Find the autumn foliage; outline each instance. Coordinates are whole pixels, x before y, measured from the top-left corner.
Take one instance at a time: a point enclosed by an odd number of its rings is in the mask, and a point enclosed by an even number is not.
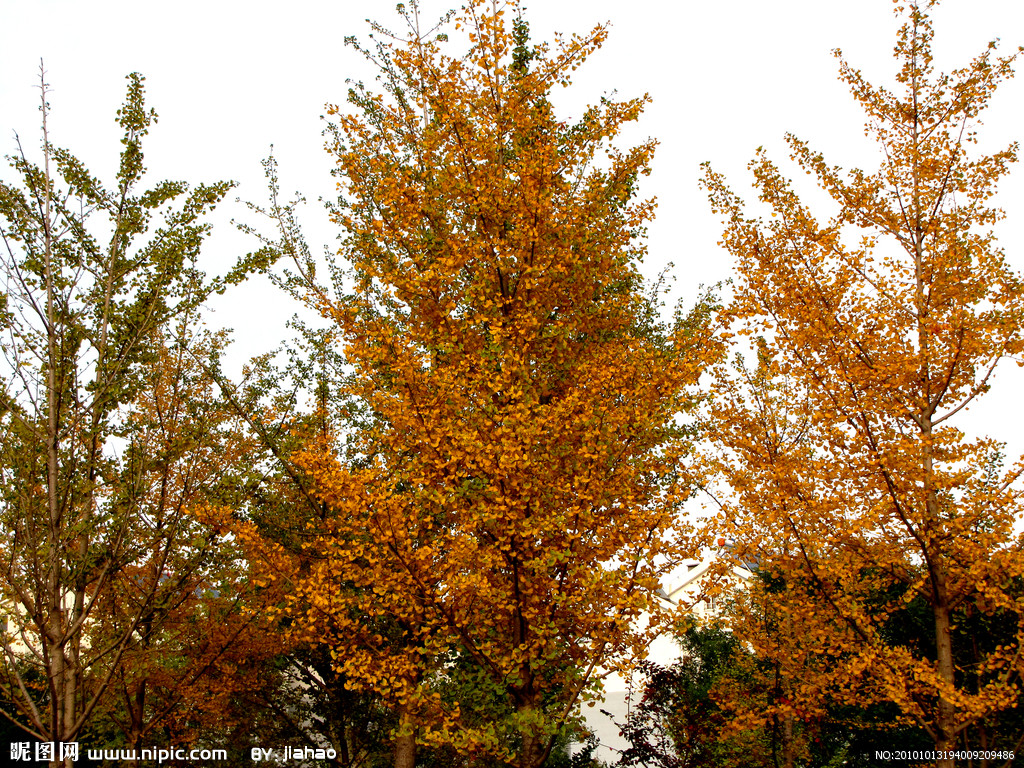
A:
[[[558,114],[559,94],[607,38],[607,28],[536,44],[517,1],[472,0],[427,31],[416,3],[399,7],[403,33],[373,23],[369,46],[348,41],[376,67],[376,84],[352,84],[346,105],[330,106],[326,137],[339,197],[328,206],[341,248],[317,259],[303,241],[294,204],[281,203],[275,160],[267,160],[270,206],[248,206],[277,229],[221,279],[199,269],[210,213],[233,185],[147,184],[142,142],[156,120],[135,73],[118,116],[123,151],[110,185],[49,139],[46,73],[41,72],[41,161],[19,146],[0,190],[0,647],[0,727],[38,741],[230,746],[233,760],[258,743],[330,747],[334,766],[578,768],[588,762],[581,705],[600,699],[603,676],[636,670],[654,636],[681,630],[685,657],[672,667],[641,665],[651,681],[624,722],[621,765],[861,765],[876,740],[930,741],[950,766],[949,749],[1016,750],[1023,741],[1024,539],[1021,460],[1007,466],[1002,442],[967,432],[967,410],[990,391],[1001,364],[1024,361],[1024,285],[994,238],[1002,213],[991,201],[1019,148],[978,153],[979,116],[1015,64],[994,45],[949,75],[933,70],[931,0],[899,7],[896,87],[875,87],[840,57],[840,76],[866,114],[880,167],[843,172],[798,138],[787,136],[791,156],[832,210],[819,215],[764,150],[751,162],[760,217],[708,165],[703,179],[736,277],[669,322],[640,269],[655,201],[639,194],[657,142],[622,149],[621,137],[649,100],[603,98],[574,119]],[[286,258],[271,279],[304,309],[285,348],[251,360],[236,383],[221,368],[229,335],[202,325],[209,298]],[[688,582],[716,602],[710,627],[658,595],[669,571],[715,541],[719,582]],[[718,511],[696,527],[686,500],[705,489]]]
[[[408,15],[410,34],[403,39],[376,28],[384,41],[373,55],[383,74],[384,94],[356,88],[349,94],[354,114],[338,108],[332,153],[337,160],[348,294],[335,296],[313,279],[314,264],[300,257],[294,283],[331,324],[353,370],[346,391],[367,415],[364,427],[312,442],[295,459],[330,512],[307,546],[317,554],[295,589],[296,621],[313,633],[329,632],[336,645],[336,662],[353,685],[377,691],[401,711],[398,747],[412,753],[412,739],[538,767],[600,671],[630,662],[664,620],[656,595],[660,576],[679,552],[674,512],[682,494],[678,480],[686,443],[676,418],[689,404],[686,388],[698,374],[699,312],[671,330],[660,325],[637,268],[644,246],[638,241],[654,203],[636,197],[637,178],[646,173],[654,142],[622,152],[611,144],[623,124],[638,118],[645,100],[603,101],[571,124],[556,117],[551,94],[605,40],[604,28],[548,46],[530,44],[525,23],[486,3],[470,3],[448,32],[468,40],[468,54],[454,59]],[[461,677],[473,680],[474,700],[454,701],[443,692]],[[653,617],[644,629],[636,621],[646,611]]]
[[[1016,145],[991,155],[973,156],[979,115],[1000,82],[1011,76],[1013,57],[997,57],[994,44],[962,69],[943,75],[932,70],[932,26],[924,7],[909,7],[894,53],[900,65],[896,91],[872,86],[842,59],[841,76],[867,115],[867,133],[881,149],[879,170],[840,172],[804,142],[789,135],[792,157],[835,202],[835,213],[824,222],[813,215],[775,164],[762,151],[751,164],[759,196],[771,218],[752,219],[721,177],[709,170],[705,179],[714,210],[725,219],[724,245],[737,261],[735,291],[722,322],[723,335],[753,343],[758,363],[716,366],[708,436],[718,444],[709,462],[730,487],[717,524],[727,528],[739,551],[784,585],[774,597],[792,642],[756,647],[786,664],[791,699],[776,710],[796,719],[821,713],[825,701],[893,702],[904,720],[925,729],[939,749],[986,741],[987,718],[1017,704],[1020,694],[1022,621],[1021,464],[1004,469],[1000,442],[971,437],[955,425],[969,405],[989,391],[996,366],[1022,352],[1023,287],[994,240],[992,227],[1003,215],[989,200],[1017,153]],[[1014,641],[992,647],[958,630],[966,615],[1012,617],[1018,626]],[[892,624],[920,603],[927,606],[931,625],[921,643],[893,642]]]

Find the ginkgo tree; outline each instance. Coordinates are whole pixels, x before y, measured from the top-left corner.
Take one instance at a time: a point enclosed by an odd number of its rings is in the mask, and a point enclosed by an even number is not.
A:
[[[416,743],[441,744],[528,768],[543,765],[558,735],[602,672],[630,663],[666,620],[656,595],[661,575],[682,553],[675,512],[686,491],[681,480],[688,435],[678,420],[699,372],[705,305],[665,328],[639,271],[643,232],[655,203],[637,197],[638,179],[647,172],[655,142],[620,151],[612,143],[624,124],[637,119],[647,99],[603,100],[572,123],[557,117],[551,94],[605,41],[606,29],[532,46],[518,5],[474,1],[455,17],[447,32],[469,43],[465,55],[452,56],[445,35],[421,33],[415,5],[404,14],[411,31],[404,37],[375,26],[380,45],[368,52],[381,69],[382,92],[356,85],[350,92],[350,113],[337,106],[329,149],[336,159],[341,201],[335,215],[344,239],[332,291],[316,277],[315,264],[282,229],[298,266],[290,285],[326,318],[353,372],[345,391],[364,412],[363,428],[312,441],[295,459],[330,512],[307,533],[313,557],[303,574],[283,562],[269,571],[292,574],[296,625],[337,638],[335,656],[351,685],[377,691],[399,711],[395,765],[412,766]],[[445,695],[457,675],[473,692],[460,703]]]
[[[997,439],[967,436],[967,408],[990,390],[1000,362],[1019,359],[1024,344],[1022,284],[994,239],[993,227],[1004,214],[989,199],[1018,153],[1016,144],[988,156],[974,152],[979,116],[1000,83],[1011,76],[1014,56],[998,56],[995,43],[963,68],[943,75],[932,68],[931,2],[897,8],[904,18],[895,49],[896,89],[874,87],[842,59],[840,74],[867,115],[866,134],[877,142],[882,165],[874,172],[839,170],[795,136],[787,137],[793,158],[838,206],[831,219],[819,221],[763,150],[751,164],[760,199],[772,215],[752,219],[721,176],[708,169],[705,181],[714,210],[725,218],[724,245],[737,261],[734,295],[723,317],[723,335],[756,342],[758,366],[718,364],[708,422],[712,464],[731,488],[715,525],[726,527],[738,551],[784,584],[778,602],[795,642],[781,652],[801,667],[790,683],[791,701],[777,713],[811,717],[825,698],[890,702],[934,739],[938,765],[953,765],[949,750],[968,741],[966,731],[1019,702],[1024,626],[1020,462],[1006,469]],[[1017,622],[1014,641],[991,645],[963,633],[959,618],[968,613]],[[891,624],[913,605],[924,605],[930,616],[930,632],[920,643],[891,643]]]
[[[258,263],[244,258],[226,279],[208,279],[196,262],[210,226],[203,219],[232,186],[228,181],[191,187],[183,181],[161,181],[144,190],[146,171],[142,143],[157,115],[144,104],[144,77],[130,74],[125,101],[117,115],[123,147],[113,184],[104,184],[71,152],[53,145],[48,128],[48,86],[41,68],[41,150],[38,164],[22,146],[10,160],[11,180],[0,182],[0,320],[0,608],[5,616],[0,638],[0,715],[40,742],[72,742],[106,710],[117,694],[131,688],[136,709],[125,732],[136,741],[155,725],[147,701],[143,649],[166,661],[173,643],[165,643],[171,622],[185,603],[197,614],[196,604],[215,590],[233,563],[218,547],[226,530],[224,523],[192,513],[229,509],[224,493],[249,446],[233,414],[209,400],[211,382],[197,372],[195,358],[215,366],[221,345],[200,332],[199,311],[209,295],[245,277]],[[203,661],[177,681],[189,685],[203,674]],[[51,764],[70,762],[72,757],[56,753]]]

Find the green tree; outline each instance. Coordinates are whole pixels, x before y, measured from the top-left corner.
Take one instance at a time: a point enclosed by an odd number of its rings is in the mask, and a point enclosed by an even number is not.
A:
[[[188,426],[189,409],[198,407],[199,393],[181,382],[197,378],[195,369],[165,370],[186,356],[217,353],[198,331],[198,309],[209,296],[259,266],[256,259],[241,260],[227,279],[207,279],[196,264],[208,227],[202,217],[225,197],[230,182],[190,187],[182,181],[163,181],[145,190],[142,142],[157,116],[144,105],[143,77],[129,74],[126,100],[117,115],[123,147],[113,186],[101,184],[72,153],[52,145],[48,129],[47,86],[41,69],[42,163],[34,164],[20,145],[10,161],[16,181],[0,183],[0,271],[5,287],[0,308],[4,323],[0,417],[0,596],[6,616],[1,684],[6,705],[2,714],[41,741],[71,742],[104,706],[128,659],[153,627],[208,583],[223,525],[191,516],[197,508],[217,509],[224,498],[226,462],[237,461],[241,440],[220,415],[209,434]],[[190,402],[173,399],[169,387]]]

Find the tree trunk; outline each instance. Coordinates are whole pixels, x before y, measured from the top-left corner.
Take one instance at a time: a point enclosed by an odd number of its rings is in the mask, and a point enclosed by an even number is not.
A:
[[[536,710],[536,705],[529,704],[519,709],[519,713],[525,716],[526,730],[520,730],[521,748],[518,761],[519,768],[540,768],[547,759],[550,748],[550,739],[537,733],[535,724],[536,718],[529,716]]]
[[[934,614],[936,634],[937,667],[941,678],[951,685],[954,681],[954,667],[952,650],[950,612],[945,596],[945,584],[937,585],[936,591],[941,598],[934,606]],[[946,696],[939,694],[936,749],[940,751],[948,751],[954,749],[956,745],[954,734],[956,710],[954,705]],[[956,764],[952,758],[936,760],[936,765],[942,768],[952,768]]]
[[[415,768],[416,756],[416,729],[408,706],[403,704],[398,708],[399,720],[398,729],[394,741],[394,768]]]
[[[951,687],[955,684],[949,599],[944,564],[940,554],[927,549],[934,549],[930,544],[924,551],[929,572],[933,613],[935,625],[936,658],[937,670],[942,680]],[[931,413],[926,413],[921,420],[922,432],[924,437],[923,474],[926,510],[924,532],[927,536],[940,529],[940,507],[935,488]],[[956,719],[956,705],[940,692],[936,728],[935,749],[940,752],[947,752],[956,746],[954,730]],[[952,758],[944,757],[935,761],[938,768],[954,768],[955,762]],[[924,372],[927,376],[927,367]]]
[[[792,713],[787,712],[784,717],[783,728],[783,759],[785,768],[794,768],[795,763],[794,756],[795,752],[794,745],[794,717]]]

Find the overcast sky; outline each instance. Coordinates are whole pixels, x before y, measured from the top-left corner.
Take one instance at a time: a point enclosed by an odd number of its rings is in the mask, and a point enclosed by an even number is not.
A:
[[[44,58],[50,87],[52,141],[75,152],[94,172],[109,180],[116,166],[119,135],[113,117],[124,96],[125,74],[137,70],[147,77],[147,102],[161,115],[146,144],[148,166],[154,179],[172,177],[191,182],[236,179],[238,196],[259,202],[265,195],[260,161],[274,144],[285,190],[299,190],[312,201],[334,189],[321,134],[325,102],[343,103],[349,79],[373,79],[358,53],[343,43],[346,36],[368,34],[367,16],[396,29],[401,23],[392,2],[184,0],[168,3],[61,0],[4,0],[0,12],[0,149],[12,151],[16,129],[28,149],[38,147],[38,65]],[[785,162],[783,135],[790,130],[824,152],[831,164],[874,166],[875,151],[862,134],[863,117],[836,75],[835,47],[875,83],[890,83],[896,65],[891,55],[897,23],[890,0],[738,0],[717,3],[697,2],[539,0],[525,5],[534,40],[550,39],[553,32],[584,32],[603,21],[612,24],[608,43],[577,73],[573,87],[555,95],[556,108],[565,119],[580,115],[583,106],[614,90],[623,98],[649,92],[654,100],[641,121],[624,136],[624,144],[651,136],[661,142],[643,192],[659,199],[658,219],[650,229],[648,271],[652,275],[672,260],[679,296],[693,296],[698,283],[714,283],[729,276],[730,259],[715,245],[721,230],[697,184],[700,162],[709,159],[743,197],[752,198],[745,167],[759,144]],[[1024,3],[1019,0],[948,0],[935,12],[937,69],[961,67],[990,40],[1000,36],[1004,53],[1024,43]],[[256,283],[219,303],[213,322],[235,328],[239,353],[253,354],[275,345],[290,307]],[[981,149],[995,150],[1024,134],[1024,75],[998,92],[981,135]],[[999,231],[1013,263],[1024,268],[1024,170],[1018,168],[1003,185],[1000,201],[1010,215]],[[230,229],[229,219],[246,216],[233,202],[218,212],[216,233],[207,250],[209,272],[224,266],[250,244]],[[327,242],[334,234],[314,204],[305,216],[312,242]],[[1012,396],[976,412],[987,421],[1019,407]],[[425,0],[421,17],[435,19],[453,5]],[[995,388],[1024,387],[1024,378],[1007,369]]]

